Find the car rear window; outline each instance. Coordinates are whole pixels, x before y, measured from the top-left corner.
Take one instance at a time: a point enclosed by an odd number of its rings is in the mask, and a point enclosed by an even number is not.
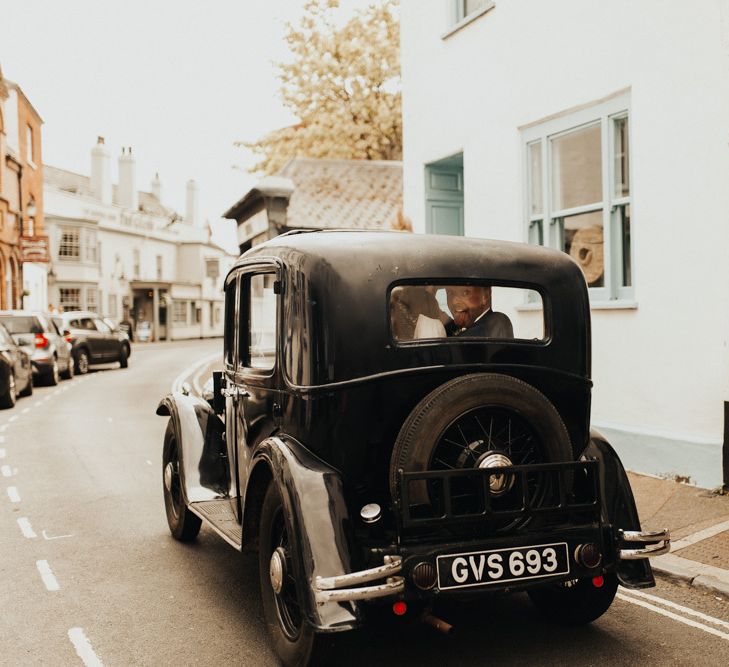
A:
[[[33,316],[0,316],[0,323],[4,324],[10,334],[24,334],[29,333],[34,334],[39,333],[43,333],[43,328],[38,318]]]
[[[434,341],[438,339],[468,339],[542,341],[545,337],[544,314],[541,295],[533,289],[498,286],[479,281],[465,283],[397,285],[390,292],[390,322],[393,339],[398,342]]]

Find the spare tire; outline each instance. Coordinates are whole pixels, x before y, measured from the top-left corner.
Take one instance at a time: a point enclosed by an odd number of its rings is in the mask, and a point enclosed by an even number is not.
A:
[[[393,449],[389,470],[391,495],[398,502],[398,471],[409,472],[493,467],[569,461],[573,460],[569,434],[556,408],[542,393],[528,383],[506,375],[490,373],[480,373],[458,377],[438,387],[419,402],[401,428]],[[512,475],[491,476],[491,506],[495,509],[515,509],[521,506],[522,494]],[[423,516],[442,514],[442,507],[436,510],[437,483],[414,481],[408,489],[408,504],[431,508]],[[480,511],[476,506],[480,503],[475,496],[469,499],[469,493],[477,495],[481,486],[476,480],[453,480],[460,488],[452,488],[452,494],[462,499],[461,508],[454,507],[456,513],[467,514]],[[527,481],[532,504],[542,504],[547,494],[556,490],[554,477],[529,473]],[[510,521],[500,524],[501,529],[514,523]]]

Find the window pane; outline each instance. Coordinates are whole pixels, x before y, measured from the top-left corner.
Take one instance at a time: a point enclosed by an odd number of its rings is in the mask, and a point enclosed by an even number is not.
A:
[[[484,282],[474,282],[469,284],[427,285],[406,285],[393,288],[390,297],[390,321],[393,339],[404,342],[425,339],[432,343],[440,339],[463,338],[541,340],[544,336],[544,317],[518,318],[515,308],[528,302],[541,304],[541,297],[537,291],[526,289],[494,286]]]
[[[613,157],[614,163],[614,182],[613,193],[615,197],[626,197],[630,195],[629,186],[629,134],[628,117],[614,119],[614,144],[613,149],[614,153]]]
[[[630,204],[617,207],[617,222],[621,238],[621,249],[622,253],[621,272],[622,286],[627,287],[632,286],[631,240],[630,217]]]
[[[463,0],[464,12],[464,16],[467,16],[477,11],[482,8],[486,4],[487,0]]]
[[[528,243],[538,245],[543,245],[544,240],[543,235],[543,220],[534,220],[530,222],[529,229],[529,234]]]
[[[529,171],[530,193],[530,209],[531,215],[537,215],[541,214],[543,209],[542,178],[542,146],[541,142],[536,142],[529,145]]]
[[[604,255],[602,210],[593,212],[561,218],[557,220],[562,234],[562,249],[567,253],[579,264],[583,271],[589,287],[604,287]]]
[[[250,293],[248,363],[250,367],[260,369],[270,369],[274,367],[275,355],[276,306],[276,296],[273,289],[273,275],[270,273],[272,280],[266,281],[266,275],[259,274],[251,277],[250,282]]]
[[[601,132],[599,123],[556,137],[551,141],[552,155],[552,193],[553,209],[557,211],[585,205],[602,202]]]

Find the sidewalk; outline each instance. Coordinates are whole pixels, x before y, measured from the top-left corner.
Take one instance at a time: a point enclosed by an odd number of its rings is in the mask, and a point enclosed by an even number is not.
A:
[[[651,559],[655,574],[729,598],[729,496],[722,496],[707,490],[675,482],[637,474],[628,473],[638,508],[643,530],[653,530],[669,528],[671,532],[672,548],[669,554]]]

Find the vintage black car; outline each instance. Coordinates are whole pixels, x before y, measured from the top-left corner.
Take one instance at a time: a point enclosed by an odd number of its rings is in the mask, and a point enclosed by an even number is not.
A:
[[[320,231],[286,234],[249,250],[235,264],[225,281],[224,369],[214,375],[214,393],[209,401],[181,392],[163,398],[156,413],[170,417],[163,446],[164,497],[170,530],[177,540],[194,540],[203,520],[236,549],[258,549],[263,610],[274,646],[283,664],[305,664],[329,634],[359,627],[373,608],[388,605],[396,615],[424,614],[438,597],[487,595],[497,591],[527,591],[537,607],[555,621],[573,624],[592,622],[609,608],[619,584],[639,589],[655,585],[648,557],[669,551],[669,532],[643,533],[625,470],[610,444],[590,427],[590,310],[586,283],[578,266],[565,254],[540,247],[496,241],[398,233]]]

